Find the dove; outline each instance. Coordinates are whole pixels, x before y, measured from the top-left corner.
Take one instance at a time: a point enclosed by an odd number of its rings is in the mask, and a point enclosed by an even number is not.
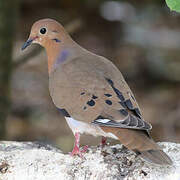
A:
[[[59,22],[49,18],[39,20],[33,24],[29,37],[22,47],[22,51],[34,42],[44,47],[46,51],[48,60],[49,90],[53,102],[57,108],[64,116],[75,137],[75,143],[71,155],[80,155],[88,149],[86,145],[83,150],[80,147],[80,136],[85,133],[95,136],[101,136],[105,138],[112,138],[118,140],[128,149],[133,151],[142,158],[149,162],[161,165],[171,165],[172,163],[170,158],[151,137],[149,132],[152,127],[150,123],[146,122],[143,118],[142,113],[133,94],[118,68],[109,60],[104,57],[94,54],[83,48],[74,41]]]

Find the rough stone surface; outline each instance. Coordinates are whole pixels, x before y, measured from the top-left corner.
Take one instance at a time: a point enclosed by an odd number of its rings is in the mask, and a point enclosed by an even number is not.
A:
[[[68,154],[64,154],[58,149],[49,145],[45,145],[41,143],[33,142],[10,142],[4,141],[0,143],[0,180],[122,180],[120,179],[127,180],[180,180],[180,144],[172,143],[160,143],[161,146],[166,153],[172,158],[173,162],[173,166],[170,167],[166,166],[165,167],[159,166],[145,162],[138,157],[133,153],[124,148],[120,145],[111,146],[107,146],[102,149],[101,147],[93,147],[89,148],[89,152],[84,154],[84,158],[76,157],[72,157]]]

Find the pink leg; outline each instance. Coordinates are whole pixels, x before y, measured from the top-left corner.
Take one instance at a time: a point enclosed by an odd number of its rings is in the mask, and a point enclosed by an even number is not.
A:
[[[101,144],[102,148],[103,147],[108,144],[106,142],[107,140],[107,138],[106,137],[102,137]]]
[[[84,146],[82,150],[81,151],[79,147],[80,141],[80,133],[75,133],[75,142],[74,147],[71,153],[70,154],[71,156],[78,155],[81,157],[82,157],[82,153],[85,153],[87,151],[88,147],[89,146]]]

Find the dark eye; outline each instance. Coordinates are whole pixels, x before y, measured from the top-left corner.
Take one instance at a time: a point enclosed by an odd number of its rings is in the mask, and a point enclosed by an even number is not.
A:
[[[45,34],[47,30],[45,29],[47,28],[41,28],[40,31],[41,34]]]

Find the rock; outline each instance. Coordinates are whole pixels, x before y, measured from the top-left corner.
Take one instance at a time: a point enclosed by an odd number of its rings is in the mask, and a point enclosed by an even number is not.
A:
[[[54,147],[40,143],[36,142],[14,142],[0,141],[0,180],[119,180],[123,179],[128,180],[180,180],[180,144],[172,143],[159,143],[165,152],[172,158],[173,162],[173,166],[169,167],[164,165],[164,167],[155,165],[144,161],[135,155],[133,152],[129,151],[121,145],[109,146],[105,146],[104,148],[98,147],[93,147],[89,148],[89,152],[84,154],[84,158],[76,157],[72,157],[68,154],[64,154],[58,149]]]

